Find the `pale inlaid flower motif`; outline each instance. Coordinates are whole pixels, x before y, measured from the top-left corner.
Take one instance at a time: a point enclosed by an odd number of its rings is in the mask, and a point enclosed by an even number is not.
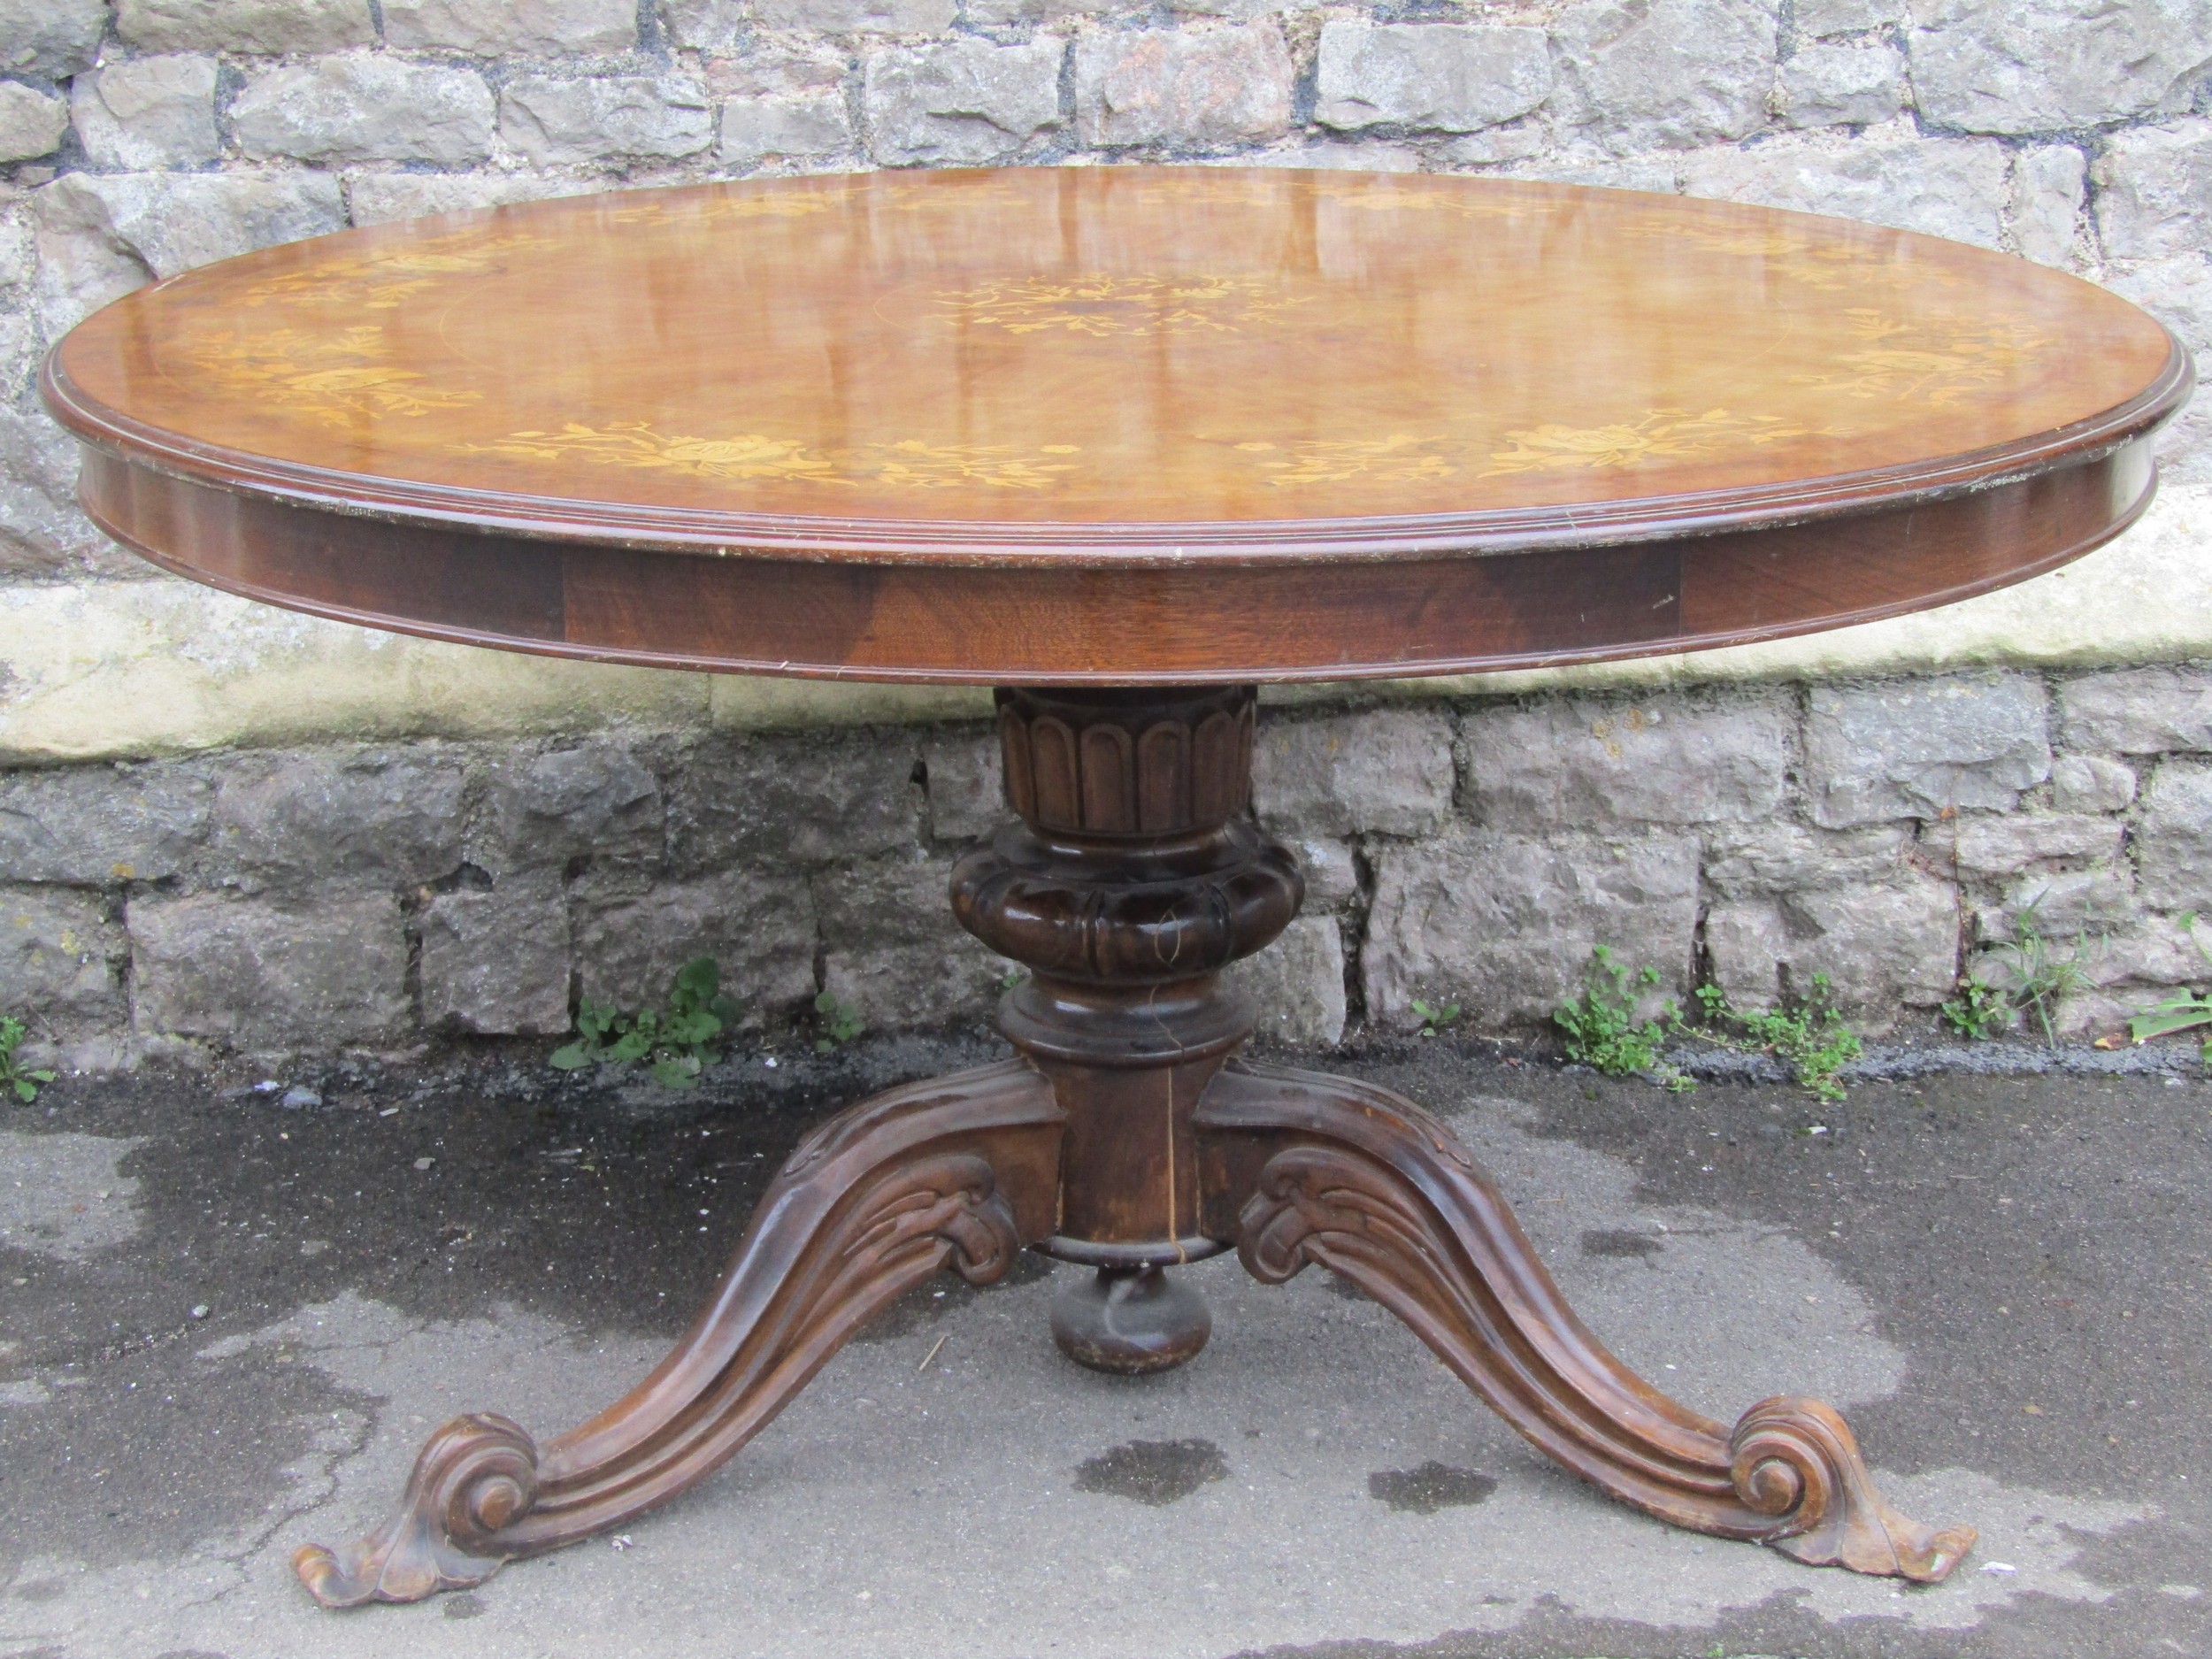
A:
[[[1655,460],[1704,457],[1726,446],[1756,445],[1816,434],[1815,429],[1778,416],[1747,414],[1715,407],[1701,413],[1672,409],[1653,410],[1637,420],[1584,427],[1552,423],[1506,432],[1512,448],[1492,451],[1485,477],[1527,472],[1624,468]]]

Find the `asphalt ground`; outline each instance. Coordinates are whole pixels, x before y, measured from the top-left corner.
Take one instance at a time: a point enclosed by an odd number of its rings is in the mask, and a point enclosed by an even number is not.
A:
[[[1045,1328],[1056,1267],[1033,1257],[1007,1283],[978,1292],[949,1275],[892,1309],[719,1476],[625,1530],[419,1606],[324,1614],[289,1578],[299,1541],[338,1542],[383,1519],[423,1434],[456,1410],[500,1409],[549,1434],[621,1392],[680,1333],[786,1150],[810,1123],[875,1087],[993,1056],[980,1040],[733,1060],[693,1094],[552,1073],[528,1055],[300,1071],[65,1079],[0,1120],[0,1659],[291,1659],[363,1654],[953,1655],[2074,1655],[2212,1652],[2212,1087],[2195,1075],[1932,1075],[1861,1084],[1836,1108],[1782,1086],[1720,1082],[1683,1096],[1437,1041],[1331,1058],[1442,1111],[1493,1168],[1571,1299],[1624,1359],[1689,1403],[1724,1419],[1768,1393],[1816,1393],[1845,1408],[1890,1501],[1922,1521],[1978,1525],[1983,1544],[1943,1586],[1899,1586],[1674,1531],[1606,1502],[1524,1447],[1378,1306],[1315,1271],[1277,1289],[1250,1283],[1230,1256],[1189,1270],[1215,1310],[1213,1343],[1187,1368],[1152,1380],[1102,1379],[1061,1361]]]

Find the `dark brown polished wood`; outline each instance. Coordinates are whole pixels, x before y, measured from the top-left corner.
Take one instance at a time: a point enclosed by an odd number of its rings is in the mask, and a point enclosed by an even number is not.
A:
[[[1187,1361],[1209,1326],[1179,1267],[1230,1248],[1269,1283],[1318,1263],[1388,1306],[1533,1445],[1613,1495],[1676,1524],[1862,1571],[1939,1580],[1973,1545],[1971,1528],[1924,1528],[1882,1502],[1845,1423],[1816,1401],[1769,1399],[1726,1427],[1667,1400],[1611,1357],[1563,1302],[1491,1183],[1441,1125],[1386,1090],[1237,1061],[1254,1017],[1221,973],[1279,935],[1303,897],[1297,865],[1250,811],[1256,681],[1440,672],[1630,656],[1766,637],[1933,606],[2045,571],[2109,539],[2150,500],[2152,433],[2188,396],[2188,357],[2141,311],[2066,275],[1909,234],[1726,204],[1491,180],[1202,169],[1076,169],[787,180],[572,200],[365,230],[250,256],[142,291],[90,319],[49,357],[42,389],[84,446],[83,501],[102,526],[159,565],[234,592],[314,613],[508,649],[669,666],[995,684],[1011,823],[958,862],[951,896],[964,926],[1032,972],[1001,1009],[1015,1060],[864,1102],[808,1138],[777,1179],[691,1335],[626,1399],[542,1448],[504,1417],[464,1417],[431,1438],[395,1520],[348,1550],[303,1549],[300,1576],[326,1605],[413,1600],[634,1516],[703,1478],[756,1433],[863,1322],[942,1266],[987,1282],[1025,1246],[1098,1270],[1055,1306],[1054,1336],[1081,1363],[1136,1372]]]

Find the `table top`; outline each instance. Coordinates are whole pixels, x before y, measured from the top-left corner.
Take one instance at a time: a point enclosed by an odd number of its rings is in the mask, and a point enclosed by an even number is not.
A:
[[[312,515],[363,523],[423,537],[466,527],[487,569],[495,547],[718,556],[756,567],[738,583],[797,564],[865,566],[872,608],[890,570],[952,567],[926,602],[1035,606],[1051,581],[1121,572],[1123,601],[1157,604],[1161,572],[1214,569],[1241,615],[1364,563],[1368,580],[1434,594],[1444,560],[1521,556],[1531,580],[1583,581],[1567,554],[1786,533],[1791,526],[1919,512],[2065,471],[2104,505],[2050,537],[1954,526],[1949,543],[1981,563],[1819,611],[1732,627],[1736,638],[1935,602],[2071,557],[2139,511],[2151,483],[2142,440],[2187,396],[2188,359],[2155,320],[2091,284],[2004,256],[1900,231],[1734,204],[1490,179],[1181,167],[873,173],[608,194],[374,227],[263,250],[139,290],[80,326],[49,359],[49,403],[106,464],[88,469],[87,505],[149,556],[266,598],[495,642],[652,661],[915,678],[1115,678],[1107,643],[1069,637],[1001,662],[847,643],[840,659],[686,639],[511,640],[495,618],[427,618],[249,579],[194,538],[151,529],[116,490],[192,488]],[[1479,627],[1463,641],[1310,640],[1290,650],[1190,649],[1158,673],[1180,678],[1429,671],[1506,660]],[[1514,661],[1662,648],[1655,638],[1601,639],[1586,624],[1575,638],[1529,634]],[[1771,580],[1820,586],[1850,563],[1801,537]]]

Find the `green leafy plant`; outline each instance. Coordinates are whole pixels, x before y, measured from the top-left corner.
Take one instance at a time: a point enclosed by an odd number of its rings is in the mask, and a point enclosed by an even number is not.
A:
[[[1960,1035],[1976,1041],[1993,1039],[2012,1027],[2017,1018],[2011,997],[2005,990],[1983,979],[1970,971],[1958,980],[1956,995],[1942,1003],[1939,1010],[1943,1019]]]
[[[1595,946],[1578,998],[1555,1010],[1553,1018],[1563,1033],[1564,1049],[1571,1059],[1612,1077],[1655,1071],[1669,1087],[1683,1090],[1695,1086],[1691,1079],[1661,1061],[1665,1042],[1678,1023],[1679,1007],[1670,1000],[1663,1006],[1661,1018],[1639,1018],[1640,995],[1660,983],[1659,971],[1649,966],[1633,972],[1617,961],[1609,947]]]
[[[703,956],[687,963],[675,974],[666,1007],[626,1015],[612,1006],[582,1002],[575,1018],[575,1041],[557,1048],[549,1058],[550,1065],[567,1071],[595,1064],[620,1066],[645,1060],[657,1081],[674,1089],[693,1087],[704,1066],[720,1058],[713,1042],[736,1017],[737,1006],[719,991],[719,969],[714,958]]]
[[[21,1020],[11,1016],[0,1018],[0,1086],[11,1089],[20,1102],[28,1103],[35,1101],[41,1086],[53,1081],[56,1074],[52,1070],[27,1070],[18,1064],[17,1050],[26,1034],[26,1027]]]
[[[1694,995],[1700,1016],[1695,1025],[1677,1023],[1678,1032],[1739,1051],[1770,1054],[1787,1066],[1794,1081],[1824,1102],[1838,1102],[1846,1096],[1836,1073],[1863,1053],[1862,1042],[1833,1005],[1832,984],[1825,974],[1815,974],[1808,995],[1767,1011],[1734,1009],[1721,987],[1709,983],[1697,987]]]
[[[2155,1006],[2130,1017],[2127,1023],[2130,1038],[2139,1044],[2155,1037],[2186,1029],[2212,1026],[2212,993],[2191,989],[2175,994]],[[2212,964],[2212,952],[2196,933],[2197,913],[2192,910],[2180,917],[2180,926],[2208,964]],[[2200,1037],[2200,1057],[2208,1064],[2212,1064],[2212,1030]],[[0,1035],[4,1035],[4,1026],[0,1026]]]
[[[815,997],[813,1005],[818,1017],[818,1025],[819,1032],[815,1046],[818,1053],[827,1053],[861,1035],[866,1028],[854,1003],[839,999],[831,991],[824,990]]]
[[[2032,1018],[2049,1047],[2056,1047],[2056,1017],[2060,1004],[2068,996],[2089,986],[2088,960],[2103,941],[2059,949],[2047,936],[2040,922],[2038,900],[2023,908],[2015,920],[2015,940],[1989,951],[1959,982],[1958,994],[1939,1010],[1946,1021],[1968,1038],[1984,1040],[1995,1037]]]
[[[1411,1009],[1421,1023],[1420,1035],[1425,1038],[1432,1038],[1456,1020],[1462,1012],[1461,1005],[1455,1002],[1433,1004],[1416,996],[1411,1002]]]

